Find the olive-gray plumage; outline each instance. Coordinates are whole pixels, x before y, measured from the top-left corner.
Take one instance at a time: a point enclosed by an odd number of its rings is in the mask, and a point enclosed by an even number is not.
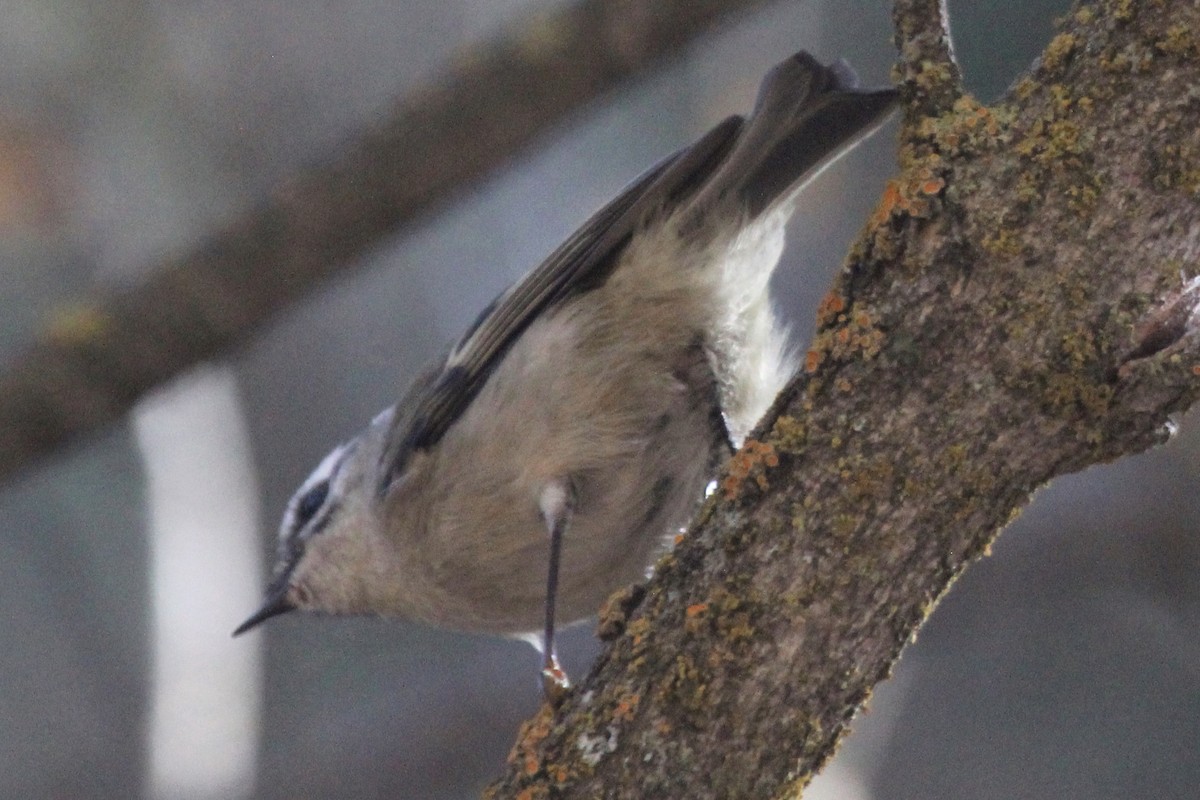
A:
[[[824,66],[800,52],[768,73],[750,118],[732,117],[643,175],[488,309],[441,364],[420,377],[399,405],[380,414],[360,436],[332,452],[298,491],[285,514],[275,575],[264,606],[238,632],[291,609],[392,615],[463,630],[511,634],[539,630],[545,612],[549,530],[560,522],[562,549],[556,613],[561,622],[590,616],[612,590],[641,578],[666,539],[687,522],[730,444],[740,442],[777,393],[794,367],[766,292],[796,193],[810,178],[880,125],[896,101],[893,90],[860,90],[846,65]]]

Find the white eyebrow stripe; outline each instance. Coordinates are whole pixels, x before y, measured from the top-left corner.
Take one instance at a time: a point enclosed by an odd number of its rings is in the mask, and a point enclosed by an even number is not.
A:
[[[343,444],[335,448],[329,453],[324,458],[312,472],[302,485],[295,495],[297,497],[301,496],[314,486],[324,480],[332,478],[350,446]]]
[[[353,442],[340,445],[327,454],[289,499],[278,534],[280,540],[285,540],[300,532],[295,530],[295,525],[298,507],[301,499],[314,487],[324,481],[332,481],[345,457],[353,450]]]

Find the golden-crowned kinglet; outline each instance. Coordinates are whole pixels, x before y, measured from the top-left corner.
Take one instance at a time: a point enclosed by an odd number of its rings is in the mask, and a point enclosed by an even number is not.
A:
[[[358,437],[332,451],[297,491],[283,517],[276,568],[264,605],[236,630],[238,634],[290,609],[349,614],[384,614],[462,630],[505,634],[544,631],[547,676],[562,679],[553,655],[553,621],[589,617],[612,590],[643,578],[653,558],[691,515],[719,465],[765,410],[794,367],[766,292],[796,195],[807,181],[883,123],[897,97],[891,89],[861,90],[851,69],[841,61],[827,68],[802,51],[767,74],[751,117],[732,116],[637,179],[538,266],[488,307],[443,361],[418,378],[399,405],[382,412]]]

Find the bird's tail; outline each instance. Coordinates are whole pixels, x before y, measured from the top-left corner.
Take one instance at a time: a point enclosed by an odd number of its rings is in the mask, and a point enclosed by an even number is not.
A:
[[[805,184],[883,124],[896,104],[897,92],[891,88],[861,89],[852,67],[840,60],[826,67],[806,52],[797,53],[772,69],[762,82],[755,108],[726,158],[695,199],[692,208],[700,212],[737,197],[752,219],[793,198]]]

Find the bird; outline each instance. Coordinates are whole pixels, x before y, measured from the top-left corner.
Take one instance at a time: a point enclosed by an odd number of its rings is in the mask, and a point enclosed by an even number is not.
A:
[[[741,442],[794,371],[796,359],[767,293],[798,193],[814,176],[885,123],[898,101],[893,88],[863,88],[844,60],[827,65],[801,50],[764,76],[752,114],[731,116],[639,176],[528,274],[494,300],[443,358],[419,375],[397,404],[379,413],[359,435],[333,449],[296,491],[283,514],[272,579],[261,607],[236,629],[235,636],[290,610],[395,617],[462,631],[530,637],[543,649],[542,676],[548,693],[569,684],[555,654],[555,626],[592,616],[610,592],[645,578],[648,568],[697,508],[721,464]]]

